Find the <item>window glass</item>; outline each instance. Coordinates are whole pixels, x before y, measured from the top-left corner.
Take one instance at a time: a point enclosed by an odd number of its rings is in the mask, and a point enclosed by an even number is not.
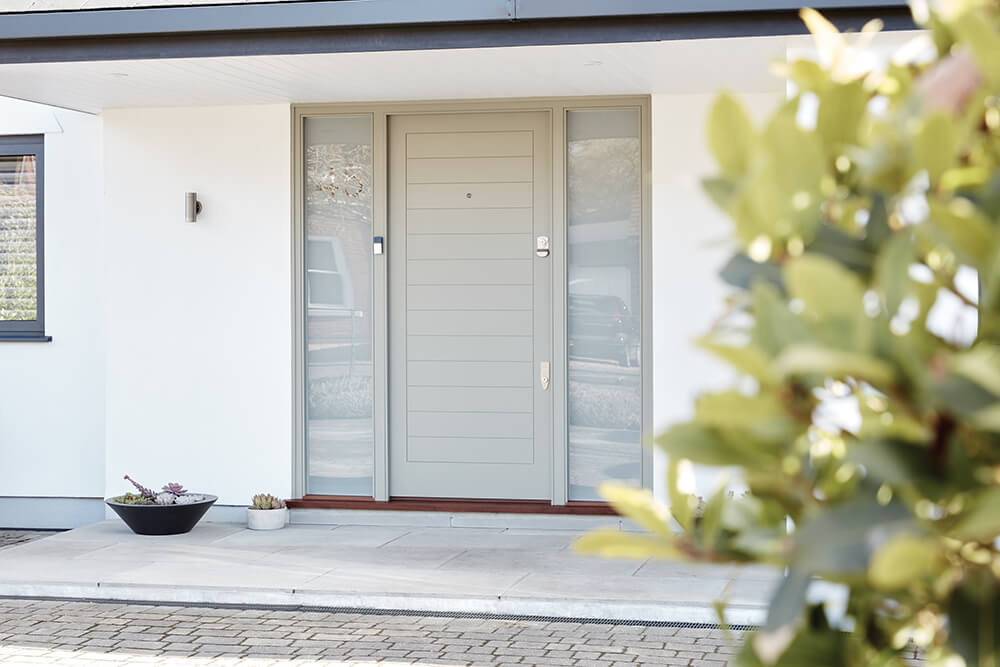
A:
[[[323,270],[336,271],[337,269],[334,246],[332,240],[308,240],[308,248],[307,263],[310,270]]]
[[[37,163],[35,155],[0,155],[0,322],[22,322],[38,320],[37,241]]]
[[[304,130],[304,191],[306,326],[307,494],[372,496],[374,450],[372,350],[372,152],[370,115],[306,118]]]
[[[569,440],[569,499],[574,500],[600,500],[596,487],[606,479],[641,485],[641,274],[640,251],[641,227],[641,154],[639,109],[621,109],[572,110],[567,112],[568,316],[567,325],[569,369],[568,402]]]

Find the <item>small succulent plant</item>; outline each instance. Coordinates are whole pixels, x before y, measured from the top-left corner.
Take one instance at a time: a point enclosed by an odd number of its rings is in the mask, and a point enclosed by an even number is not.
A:
[[[115,501],[123,504],[136,505],[148,505],[154,503],[149,498],[142,494],[131,493],[127,493],[114,499]]]
[[[179,496],[187,494],[188,492],[183,486],[182,484],[178,483],[171,482],[163,486],[161,490],[162,492],[169,493],[173,494],[175,496]]]
[[[282,509],[286,507],[285,502],[281,499],[270,494],[261,493],[253,496],[252,500],[251,509],[259,510]]]
[[[129,493],[113,498],[114,501],[125,504],[142,505],[154,505],[188,504],[205,501],[207,497],[203,495],[190,493],[179,483],[171,482],[163,486],[159,493],[141,485],[129,476],[125,474],[124,479],[128,480],[140,493]]]
[[[124,477],[124,479],[129,481],[135,488],[139,490],[142,495],[151,500],[155,499],[156,494],[152,490],[141,485],[126,474]]]
[[[167,505],[174,504],[177,496],[171,493],[167,492],[161,492],[156,495],[155,500],[156,504],[161,505]]]

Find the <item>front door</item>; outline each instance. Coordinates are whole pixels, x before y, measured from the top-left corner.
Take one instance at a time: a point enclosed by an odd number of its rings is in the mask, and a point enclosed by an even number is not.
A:
[[[389,118],[389,226],[388,230],[390,371],[389,492],[391,496],[516,499],[550,499],[552,492],[552,404],[548,373],[551,356],[551,259],[535,251],[541,237],[551,237],[551,145],[549,114],[544,112],[401,115]]]

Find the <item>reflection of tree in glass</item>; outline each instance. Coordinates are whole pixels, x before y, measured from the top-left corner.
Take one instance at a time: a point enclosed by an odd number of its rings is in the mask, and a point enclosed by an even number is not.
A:
[[[305,196],[309,215],[326,215],[348,220],[369,221],[372,198],[371,169],[372,159],[370,146],[361,144],[323,144],[306,146]]]
[[[34,156],[13,156],[0,159],[0,320],[35,320],[37,315],[36,240],[36,176]]]
[[[570,224],[630,219],[633,203],[640,191],[640,170],[636,168],[640,161],[640,143],[637,137],[613,137],[577,140],[569,142],[568,149],[571,156],[568,174],[568,207]]]

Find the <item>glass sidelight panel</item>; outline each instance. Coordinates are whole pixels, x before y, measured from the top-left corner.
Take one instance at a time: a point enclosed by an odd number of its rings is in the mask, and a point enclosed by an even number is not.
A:
[[[600,500],[596,488],[602,481],[614,480],[641,485],[641,385],[641,272],[640,249],[642,211],[640,113],[637,108],[569,110],[566,117],[567,151],[568,284],[567,323],[568,352],[569,500]]]
[[[369,115],[306,118],[304,122],[304,204],[306,340],[306,436],[307,494],[372,496],[373,490],[374,434],[373,430],[372,305],[372,248],[373,201],[372,122]]]

